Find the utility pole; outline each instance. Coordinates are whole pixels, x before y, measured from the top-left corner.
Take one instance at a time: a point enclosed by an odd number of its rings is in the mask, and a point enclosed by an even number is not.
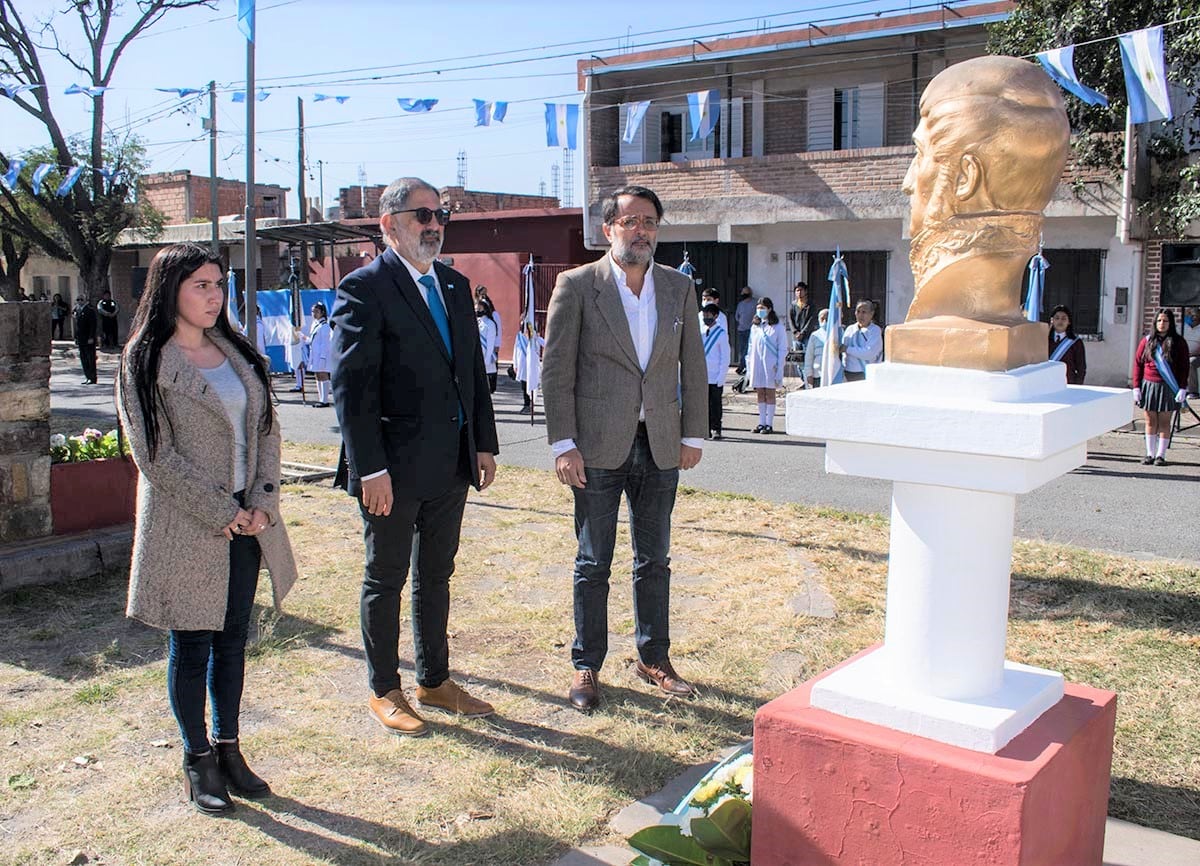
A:
[[[465,150],[459,150],[457,156],[457,185],[465,189],[467,185],[467,155]]]
[[[246,155],[247,163],[245,223],[245,248],[244,252],[245,268],[245,332],[251,346],[256,346],[257,268],[256,203],[255,164],[256,159],[255,128],[256,85],[255,80],[255,42],[247,39],[246,123],[247,133],[247,146]],[[249,8],[250,32],[255,33],[255,7],[252,3]]]
[[[304,133],[304,120],[303,101],[302,97],[297,97],[298,119],[298,195],[301,212],[301,223],[309,223],[309,205],[306,195],[305,179],[306,175],[306,167]],[[300,245],[300,271],[298,286],[308,285],[309,264],[308,245],[306,241],[302,241]],[[293,299],[294,309],[299,309],[300,301],[297,287],[296,295]]]
[[[209,117],[204,120],[204,128],[209,131],[210,142],[210,176],[209,183],[211,227],[211,245],[213,253],[219,255],[220,249],[217,168],[217,101],[215,81],[210,81],[208,86],[209,96]]]
[[[323,160],[318,159],[319,175],[319,201],[320,217],[321,221],[326,221],[326,214],[324,202],[323,164]]]

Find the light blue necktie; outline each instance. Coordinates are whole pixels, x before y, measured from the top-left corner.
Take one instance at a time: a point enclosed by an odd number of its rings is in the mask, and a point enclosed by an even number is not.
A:
[[[433,276],[429,275],[419,277],[419,282],[426,288],[427,299],[430,312],[444,343],[449,355],[453,360],[453,351],[449,323],[446,310],[436,286]]]
[[[445,307],[437,290],[435,281],[432,275],[419,276],[419,282],[425,287],[429,306],[432,317],[445,344],[448,353],[453,361],[453,353],[449,323]],[[464,412],[460,401],[458,409],[458,422],[460,429],[464,423]]]

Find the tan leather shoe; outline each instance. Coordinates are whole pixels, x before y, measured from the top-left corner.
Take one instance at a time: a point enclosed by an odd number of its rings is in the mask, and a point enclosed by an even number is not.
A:
[[[408,736],[421,736],[429,732],[426,723],[418,716],[405,698],[401,689],[394,689],[381,698],[371,694],[369,701],[370,710],[385,729],[394,734]]]
[[[482,717],[494,714],[494,708],[489,703],[472,697],[452,680],[448,679],[437,687],[429,688],[418,685],[416,691],[417,702],[423,707],[429,707],[468,717]]]
[[[598,679],[596,672],[584,669],[575,671],[570,689],[568,693],[569,702],[575,708],[584,712],[590,712],[598,706],[600,698],[600,691]]]
[[[655,685],[665,693],[675,696],[687,697],[694,695],[694,689],[689,683],[678,675],[669,660],[665,660],[659,663],[647,665],[638,659],[636,669],[637,675],[647,682]]]

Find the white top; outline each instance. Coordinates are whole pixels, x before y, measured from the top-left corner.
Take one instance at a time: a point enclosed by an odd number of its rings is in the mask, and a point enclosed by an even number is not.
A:
[[[309,351],[308,370],[313,373],[331,373],[331,327],[328,319],[313,320],[309,337],[310,347]]]
[[[878,325],[872,322],[865,329],[861,329],[856,322],[845,329],[842,342],[844,354],[844,369],[849,372],[864,372],[866,365],[881,361],[884,349],[882,332]]]
[[[820,326],[811,333],[808,339],[805,351],[803,367],[803,373],[806,383],[808,379],[820,379],[825,342],[826,338],[824,326]]]
[[[220,400],[230,421],[234,436],[234,491],[241,491],[245,489],[247,478],[247,440],[246,417],[247,397],[244,385],[229,361],[225,359],[220,366],[208,369],[198,368]]]
[[[486,316],[477,316],[477,325],[486,372],[494,375],[497,371],[498,329],[497,324]]]
[[[784,368],[787,351],[785,326],[781,322],[774,325],[763,323],[754,325],[751,330],[747,363],[748,383],[751,388],[773,388],[782,384]]]
[[[646,272],[640,295],[635,295],[629,287],[625,272],[612,258],[610,253],[608,257],[617,290],[623,306],[640,367],[645,370],[650,359],[657,326],[657,317],[652,261]],[[577,447],[573,439],[564,439],[551,444],[553,456],[557,457]],[[703,448],[703,439],[686,437],[681,439],[681,444],[696,448]],[[644,403],[639,410],[639,421],[645,421]]]
[[[719,320],[710,328],[702,328],[702,337],[705,353],[708,381],[709,385],[723,385],[728,371],[730,360],[730,349],[728,331],[722,326]]]
[[[1195,356],[1200,355],[1200,320],[1195,325],[1189,326],[1185,322],[1181,325],[1180,332],[1183,338],[1187,342],[1189,356]]]

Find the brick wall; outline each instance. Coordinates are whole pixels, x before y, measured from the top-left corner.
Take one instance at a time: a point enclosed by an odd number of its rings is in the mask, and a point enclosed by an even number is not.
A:
[[[620,107],[616,105],[606,106],[593,102],[588,120],[590,126],[589,130],[588,151],[589,157],[596,165],[609,166],[618,166],[620,159],[620,148],[624,119],[621,115]]]
[[[764,121],[764,155],[799,153],[807,150],[807,91],[803,89],[764,93],[763,117]],[[744,152],[749,155],[751,149],[747,148]],[[752,124],[746,122],[747,129]]]
[[[497,211],[532,208],[559,208],[559,201],[556,197],[527,194],[501,193],[468,190],[457,186],[442,187],[442,199],[451,211],[467,213],[486,213]]]
[[[140,180],[139,197],[164,214],[167,224],[182,224],[197,220],[208,220],[212,218],[208,177],[192,175],[189,170],[146,174]],[[270,184],[256,184],[256,205],[258,218],[286,217],[286,187]],[[246,202],[246,186],[243,182],[218,177],[218,216],[226,216],[244,213]]]
[[[339,194],[340,219],[378,218],[380,198],[387,185],[374,185],[364,187],[356,186],[341,188]]]
[[[47,536],[51,533],[49,434],[50,319],[48,303],[0,303],[0,544]]]
[[[1154,240],[1145,242],[1144,247],[1143,276],[1143,304],[1140,321],[1131,323],[1143,335],[1149,332],[1160,305],[1161,300],[1162,250],[1164,243],[1171,243],[1172,241]]]

